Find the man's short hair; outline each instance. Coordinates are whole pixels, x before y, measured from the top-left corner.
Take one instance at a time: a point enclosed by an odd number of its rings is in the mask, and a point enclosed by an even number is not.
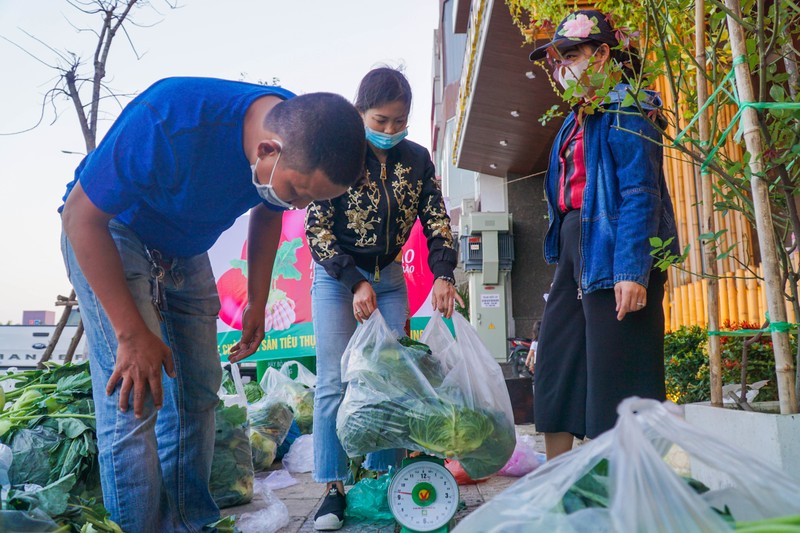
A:
[[[357,110],[342,96],[331,93],[318,92],[299,96],[279,103],[265,117],[265,127],[281,136],[283,140],[285,160],[289,166],[301,172],[309,173],[318,169],[325,173],[333,184],[351,187],[363,174],[366,144],[363,120]]]

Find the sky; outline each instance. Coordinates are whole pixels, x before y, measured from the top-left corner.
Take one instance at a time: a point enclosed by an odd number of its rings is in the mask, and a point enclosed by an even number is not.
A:
[[[142,27],[130,27],[130,37],[139,58],[123,35],[118,35],[112,47],[105,81],[118,93],[138,93],[159,79],[171,76],[201,76],[250,81],[279,79],[281,85],[297,93],[331,91],[353,100],[360,79],[370,68],[383,65],[403,66],[415,94],[408,137],[429,148],[433,37],[438,15],[437,0],[283,0],[180,0],[180,9],[168,10],[162,0],[149,0],[158,12],[144,6],[134,13]],[[56,296],[70,291],[60,252],[60,220],[57,213],[66,186],[86,149],[74,110],[65,98],[45,110],[43,123],[28,133],[5,135],[31,128],[39,119],[44,95],[55,82],[56,71],[36,59],[53,64],[55,53],[22,32],[27,32],[54,49],[70,51],[90,60],[96,42],[94,34],[76,28],[99,28],[99,17],[79,14],[64,0],[0,0],[0,34],[34,54],[36,58],[0,38],[0,69],[4,74],[0,92],[0,324],[21,322],[23,310],[55,310]],[[122,108],[109,98],[102,106],[100,135],[106,131]]]

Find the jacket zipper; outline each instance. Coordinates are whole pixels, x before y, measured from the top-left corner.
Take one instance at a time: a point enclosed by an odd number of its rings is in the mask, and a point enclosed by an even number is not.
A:
[[[385,222],[386,228],[386,253],[388,256],[389,248],[390,227],[388,222],[392,220],[391,211],[391,204],[388,191],[386,184],[387,173],[386,170],[386,163],[381,163],[381,170],[380,177],[384,192],[387,204],[387,217]],[[380,282],[380,277],[379,258],[376,257],[375,274],[374,278],[376,282]]]
[[[583,206],[584,208],[586,190],[588,183],[588,175],[589,171],[588,167],[585,163],[586,159],[586,143],[584,143],[583,149],[584,161],[584,167],[586,170],[586,181],[582,194],[581,207],[579,211],[579,258],[580,264],[579,268],[578,291],[577,299],[582,300],[583,293],[582,290],[582,277],[584,265],[584,260],[582,248],[583,231],[582,212]],[[586,132],[586,117],[584,117],[584,123],[582,124],[584,141],[587,137]]]

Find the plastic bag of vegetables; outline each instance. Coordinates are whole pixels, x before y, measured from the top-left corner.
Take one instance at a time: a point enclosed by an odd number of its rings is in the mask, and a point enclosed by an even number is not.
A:
[[[275,401],[286,403],[292,410],[296,421],[302,434],[310,434],[313,429],[313,419],[314,389],[316,378],[314,374],[297,361],[288,361],[282,365],[280,370],[269,367],[260,382],[261,388],[265,391],[265,396]],[[298,375],[297,379],[291,379],[290,374],[290,369],[293,365],[297,366]]]
[[[471,477],[480,478],[493,474],[505,465],[514,450],[515,435],[510,401],[500,367],[488,352],[469,323],[458,315],[453,316],[457,340],[453,338],[439,314],[432,317],[419,343],[407,338],[397,340],[378,311],[355,332],[345,352],[342,362],[342,381],[349,384],[337,416],[337,434],[345,450],[352,457],[388,448],[405,448],[459,461]]]
[[[267,396],[256,402],[247,406],[247,415],[250,426],[250,440],[253,457],[253,465],[256,472],[268,469],[274,461],[279,447],[286,437],[293,420],[293,414],[289,406],[285,403],[274,399]]]
[[[632,397],[623,401],[618,408],[619,417],[615,427],[590,442],[546,463],[464,519],[454,531],[461,533],[508,533],[534,531],[605,531],[613,533],[679,531],[792,531],[786,524],[798,524],[800,517],[782,518],[800,514],[800,484],[769,465],[719,439],[711,432],[688,424],[679,415],[681,410],[672,403]],[[693,461],[698,461],[729,476],[731,486],[718,490],[710,490],[695,480],[680,477],[662,458],[673,444],[687,452]]]
[[[223,508],[248,503],[253,497],[254,470],[247,418],[247,403],[239,372],[238,365],[231,365],[231,375],[238,394],[233,395],[225,394],[223,388],[218,406],[215,413],[216,433],[210,480],[210,488],[212,496],[219,507]]]

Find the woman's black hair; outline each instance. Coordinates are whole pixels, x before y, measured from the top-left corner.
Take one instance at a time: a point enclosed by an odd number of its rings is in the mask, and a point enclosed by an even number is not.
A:
[[[361,81],[358,90],[354,105],[359,112],[363,113],[369,109],[379,107],[391,102],[403,101],[410,110],[412,95],[410,85],[403,73],[395,69],[387,67],[379,67],[368,72]]]

